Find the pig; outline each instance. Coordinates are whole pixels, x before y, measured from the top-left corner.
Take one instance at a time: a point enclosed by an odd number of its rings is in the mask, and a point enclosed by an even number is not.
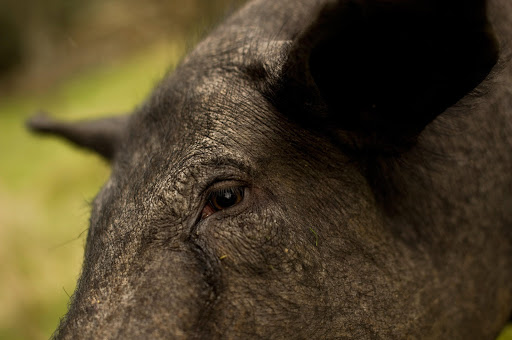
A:
[[[495,339],[512,313],[512,1],[498,0],[252,0],[218,26],[161,81],[146,101],[130,114],[98,120],[65,122],[38,115],[27,123],[34,131],[56,135],[101,155],[111,163],[112,175],[94,199],[81,275],[67,311],[53,337],[59,339]]]

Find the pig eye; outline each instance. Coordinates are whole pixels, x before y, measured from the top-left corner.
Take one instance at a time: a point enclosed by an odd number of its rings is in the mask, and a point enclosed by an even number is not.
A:
[[[201,220],[219,211],[224,210],[233,206],[241,202],[244,197],[246,187],[230,187],[228,188],[218,189],[210,193],[206,205],[203,209],[201,216]]]

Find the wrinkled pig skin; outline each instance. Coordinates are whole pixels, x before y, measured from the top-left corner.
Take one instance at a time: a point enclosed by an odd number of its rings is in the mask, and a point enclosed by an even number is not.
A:
[[[300,0],[256,0],[247,3],[206,37],[132,114],[103,120],[69,123],[38,116],[28,123],[33,130],[59,135],[110,160],[113,174],[94,200],[82,272],[68,311],[53,337],[61,339],[494,339],[512,314],[512,4],[507,0],[371,0],[352,1]]]

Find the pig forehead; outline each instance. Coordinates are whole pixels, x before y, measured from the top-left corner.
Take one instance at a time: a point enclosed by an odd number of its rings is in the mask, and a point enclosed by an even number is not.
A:
[[[204,155],[218,156],[224,154],[235,157],[240,156],[247,158],[263,149],[283,144],[276,139],[282,140],[290,130],[280,116],[250,82],[237,75],[230,74],[220,76],[217,72],[210,72],[210,76],[193,79],[193,75],[185,82],[179,82],[183,77],[172,79],[173,84],[160,88],[147,106],[132,123],[131,129],[133,138],[128,149],[134,158],[132,162],[139,163],[147,161],[147,157],[164,159],[168,162],[177,162],[181,159]]]
[[[172,94],[182,96],[177,107],[170,107],[160,113],[160,119],[164,128],[161,132],[176,142],[180,141],[197,142],[197,140],[204,140],[208,137],[239,139],[248,138],[253,139],[260,135],[267,136],[280,127],[282,118],[264,98],[251,82],[235,75],[230,74],[222,76],[213,74],[209,77],[202,78],[192,84],[188,85],[184,93]]]
[[[146,109],[142,111],[142,125],[149,126],[149,135],[159,134],[161,142],[169,139],[183,142],[183,137],[189,142],[196,139],[189,137],[199,135],[203,136],[217,130],[217,136],[235,133],[235,137],[242,136],[247,132],[249,137],[254,137],[261,128],[266,128],[268,134],[269,127],[278,127],[283,120],[276,116],[277,112],[266,101],[260,91],[270,79],[254,78],[255,69],[273,79],[281,75],[284,59],[283,52],[289,48],[290,41],[258,39],[256,43],[249,43],[245,40],[229,39],[225,43],[205,41],[170,75],[162,81],[150,100]]]

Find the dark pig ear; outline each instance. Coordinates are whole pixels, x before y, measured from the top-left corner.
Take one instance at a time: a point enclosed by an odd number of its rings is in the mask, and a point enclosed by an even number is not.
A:
[[[64,138],[78,146],[86,148],[99,154],[108,160],[112,160],[119,148],[123,134],[125,133],[129,116],[118,116],[100,119],[74,122],[64,122],[53,119],[42,113],[38,113],[27,121],[27,127],[34,132],[59,136]]]
[[[347,133],[357,140],[356,144],[374,143],[386,147],[410,143],[425,126],[482,82],[497,61],[498,53],[495,39],[487,21],[485,0],[368,0],[364,1],[332,1],[322,9],[310,26],[305,28],[294,41],[283,69],[283,77],[272,91],[275,104],[279,109],[292,118],[311,126],[333,129]]]

